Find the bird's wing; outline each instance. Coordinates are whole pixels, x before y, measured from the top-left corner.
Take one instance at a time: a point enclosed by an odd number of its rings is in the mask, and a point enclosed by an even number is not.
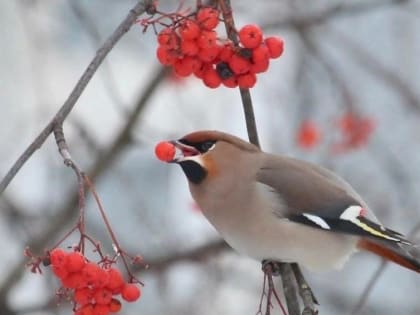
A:
[[[347,182],[330,171],[310,163],[295,159],[270,155],[268,154],[257,174],[257,181],[271,189],[279,199],[279,207],[273,211],[278,216],[292,221],[328,231],[351,234],[398,243],[411,244],[402,234],[386,228],[379,223],[360,197]]]

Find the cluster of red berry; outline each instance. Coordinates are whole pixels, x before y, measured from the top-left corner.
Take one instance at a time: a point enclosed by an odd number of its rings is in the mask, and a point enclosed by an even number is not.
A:
[[[121,302],[115,296],[121,295],[124,300],[130,302],[136,301],[140,296],[141,292],[137,285],[125,282],[120,272],[116,268],[100,266],[96,263],[90,262],[79,252],[75,251],[71,252],[67,252],[60,248],[56,248],[50,252],[49,257],[53,272],[60,280],[63,288],[70,290],[73,294],[72,299],[75,304],[74,310],[74,315],[107,315],[111,313],[119,312],[121,308]]]
[[[360,148],[367,144],[368,141],[375,128],[375,124],[373,120],[369,117],[363,117],[355,113],[349,112],[341,117],[338,122],[338,126],[341,133],[341,141],[335,145],[333,149],[335,153],[342,153],[349,150],[354,149]]]
[[[238,86],[242,88],[250,88],[254,86],[257,79],[256,74],[267,71],[269,64],[269,59],[280,57],[283,52],[283,40],[277,37],[268,37],[264,39],[261,29],[257,25],[249,24],[240,29],[238,33],[239,43],[235,44],[229,39],[220,39],[215,29],[219,23],[220,12],[216,8],[202,7],[193,15],[185,16],[172,25],[162,30],[158,35],[157,58],[161,64],[173,67],[175,73],[183,78],[193,74],[202,80],[207,87],[216,88],[222,84],[227,87],[233,88]]]
[[[341,116],[338,120],[337,126],[340,133],[340,140],[332,145],[332,153],[343,153],[353,149],[357,149],[366,145],[375,127],[374,121],[368,117],[362,117],[352,112],[348,112]],[[314,149],[321,141],[321,131],[318,125],[313,121],[308,119],[301,122],[297,132],[297,143],[302,149]]]

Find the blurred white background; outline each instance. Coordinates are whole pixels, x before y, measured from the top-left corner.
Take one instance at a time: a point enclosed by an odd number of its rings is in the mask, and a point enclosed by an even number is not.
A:
[[[232,0],[237,27],[250,23],[259,23],[269,35],[284,37],[286,50],[280,59],[272,61],[268,72],[260,75],[252,94],[262,148],[267,151],[291,155],[327,166],[346,178],[366,200],[384,224],[406,234],[420,223],[420,89],[420,2],[412,0],[314,1],[282,0],[257,2]],[[247,138],[239,91],[225,88],[209,89],[196,79],[175,80],[170,76],[162,76],[139,114],[135,124],[121,145],[113,146],[151,81],[161,70],[155,57],[156,39],[152,29],[143,35],[141,26],[134,26],[112,51],[92,80],[65,123],[64,128],[73,157],[88,174],[93,175],[99,194],[121,243],[130,253],[140,253],[150,265],[150,270],[141,270],[137,275],[146,284],[140,301],[130,305],[125,304],[121,314],[256,314],[262,285],[261,264],[227,250],[199,251],[219,242],[218,235],[196,208],[188,192],[186,180],[178,167],[161,163],[154,157],[153,147],[160,140],[178,138],[191,131],[202,129],[219,129]],[[0,154],[0,177],[4,176],[12,164],[59,109],[100,46],[127,14],[136,1],[120,0],[10,0],[0,2]],[[74,174],[63,165],[53,139],[49,138],[42,148],[33,155],[0,198],[0,250],[0,315],[43,314],[71,314],[70,306],[65,303],[57,307],[53,297],[57,284],[47,271],[42,276],[30,274],[24,267],[23,250],[28,243],[41,250],[55,243],[76,222],[77,206],[74,202],[77,183]],[[343,270],[319,274],[303,271],[320,302],[320,315],[350,314],[359,302],[369,280],[380,264],[379,258],[359,253],[348,262]],[[420,314],[420,276],[396,266],[388,265],[372,290],[366,304],[357,314]],[[331,147],[341,135],[336,123],[342,115],[350,111],[373,120],[376,127],[366,145],[337,154],[332,153]],[[322,132],[322,141],[311,150],[302,149],[295,140],[301,121],[312,120]],[[110,250],[110,243],[93,201],[88,200],[88,231]],[[160,1],[160,10],[169,12],[177,7],[177,1]],[[185,1],[185,8],[193,4]]]

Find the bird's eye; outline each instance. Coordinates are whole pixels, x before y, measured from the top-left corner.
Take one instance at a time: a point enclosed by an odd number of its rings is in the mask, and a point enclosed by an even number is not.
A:
[[[212,149],[215,143],[215,141],[206,141],[201,143],[200,142],[199,148],[198,148],[200,152],[204,153]]]

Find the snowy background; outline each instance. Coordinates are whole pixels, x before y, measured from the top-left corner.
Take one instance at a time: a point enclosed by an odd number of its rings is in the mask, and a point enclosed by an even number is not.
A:
[[[268,73],[260,75],[252,94],[262,147],[267,151],[286,154],[321,164],[335,170],[356,188],[386,225],[407,234],[420,223],[420,214],[420,2],[412,0],[317,1],[236,1],[232,3],[237,26],[255,22],[262,25],[266,33],[282,36],[287,44],[284,56],[272,62]],[[73,157],[88,174],[94,173],[97,189],[117,235],[126,249],[132,253],[140,253],[151,266],[150,270],[141,270],[137,275],[146,284],[141,301],[125,306],[120,314],[210,314],[256,314],[262,285],[260,264],[229,250],[195,251],[220,242],[215,231],[195,207],[180,168],[158,162],[152,150],[159,140],[178,138],[192,130],[219,129],[247,138],[239,91],[225,88],[210,90],[195,78],[179,81],[167,76],[161,80],[142,110],[125,144],[110,152],[111,145],[119,135],[150,81],[161,71],[155,56],[156,38],[151,29],[145,35],[137,25],[117,44],[86,89],[64,126]],[[126,15],[135,2],[126,0],[0,0],[0,178],[4,175],[17,158],[62,105],[98,48]],[[43,315],[72,313],[67,302],[56,308],[54,294],[57,284],[47,271],[42,276],[31,274],[24,267],[23,249],[29,244],[41,250],[55,243],[76,221],[77,207],[74,202],[77,185],[75,175],[64,166],[55,145],[52,137],[35,153],[0,198],[0,315],[32,314]],[[303,271],[321,303],[320,315],[350,314],[359,302],[369,280],[380,265],[380,259],[366,254],[356,254],[342,270],[318,274]],[[420,276],[396,266],[388,265],[372,290],[366,304],[357,314],[420,314]],[[350,110],[374,120],[376,127],[366,146],[340,154],[333,154],[330,147],[339,136],[336,120]],[[322,142],[312,150],[304,150],[296,144],[296,135],[300,122],[310,118],[322,131]],[[93,202],[88,200],[88,226],[90,234],[103,241],[105,248],[110,244]],[[177,7],[176,1],[160,1],[161,10],[171,11]]]

